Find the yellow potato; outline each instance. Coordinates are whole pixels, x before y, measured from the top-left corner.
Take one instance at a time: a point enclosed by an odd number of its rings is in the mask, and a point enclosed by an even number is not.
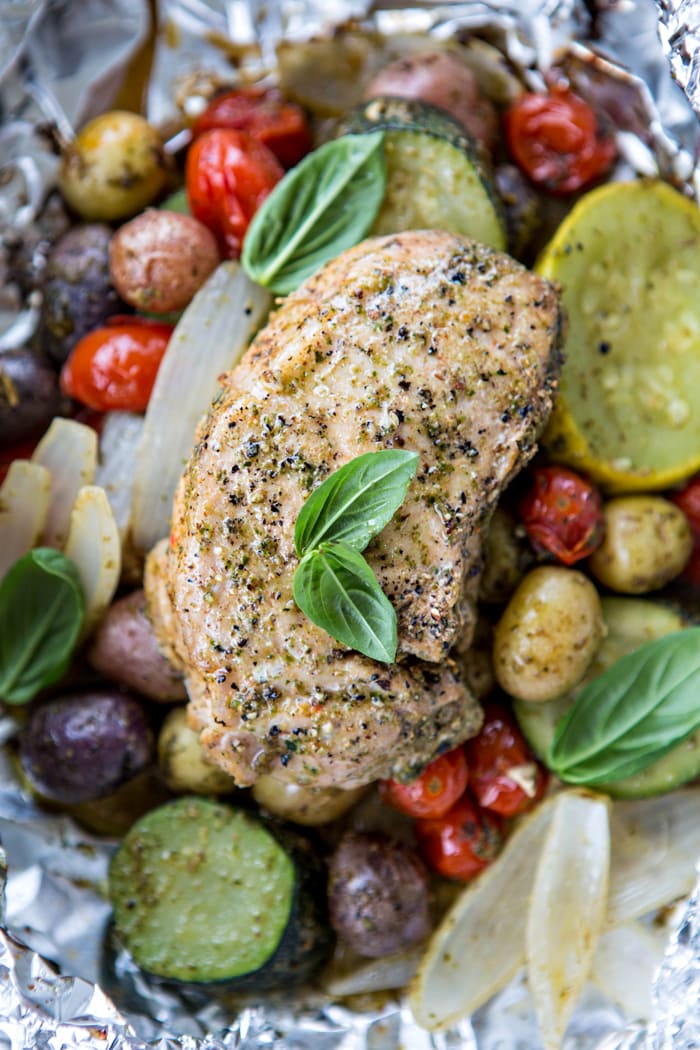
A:
[[[263,775],[256,782],[252,790],[253,796],[258,803],[274,815],[297,824],[312,826],[325,824],[337,819],[358,802],[365,792],[365,788],[346,790],[330,787],[321,788],[307,787],[280,781],[269,775]]]
[[[161,772],[166,783],[175,792],[203,794],[222,794],[232,792],[236,785],[232,778],[218,768],[206,762],[197,733],[188,727],[185,707],[179,707],[172,710],[164,721],[157,741],[158,761]]]

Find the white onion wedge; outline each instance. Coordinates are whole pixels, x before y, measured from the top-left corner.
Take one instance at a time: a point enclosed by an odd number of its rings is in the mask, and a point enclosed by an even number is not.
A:
[[[72,420],[57,417],[53,421],[32,455],[32,462],[47,468],[51,475],[51,493],[48,511],[41,539],[43,545],[62,549],[65,543],[68,533],[72,508],[80,488],[91,484],[94,478],[97,460],[97,434],[92,428]]]
[[[101,619],[114,596],[119,580],[121,569],[121,547],[118,529],[104,490],[97,486],[84,486],[78,493],[71,515],[69,532],[64,552],[76,565],[81,579],[85,601],[85,612],[81,638],[85,638]]]
[[[410,981],[416,972],[425,950],[425,945],[421,944],[407,949],[401,952],[375,959],[356,957],[353,963],[342,962],[338,965],[334,960],[320,976],[320,983],[323,990],[333,997],[344,997],[354,995],[402,988]]]
[[[695,865],[700,854],[700,787],[690,787],[651,799],[615,803],[612,808],[611,821],[613,848],[610,877],[607,923],[611,926],[639,917],[655,909],[666,905],[691,891],[696,881]]]
[[[108,499],[121,536],[125,536],[130,516],[134,475],[136,467],[137,453],[144,427],[144,416],[135,413],[116,411],[106,414],[100,433],[99,448],[99,462],[94,479],[95,483],[104,489]]]
[[[168,533],[172,502],[176,487],[192,448],[196,427],[217,392],[219,375],[236,364],[269,310],[271,299],[268,292],[251,282],[237,262],[227,262],[220,265],[197,294],[177,325],[161,364],[148,408],[135,472],[131,522],[131,539],[138,552],[145,553]]]
[[[51,487],[51,475],[44,466],[25,460],[15,460],[11,464],[0,489],[0,579],[2,579],[13,563],[35,546],[44,527],[49,507]]]
[[[629,923],[602,932],[599,939],[590,974],[591,982],[623,1009],[630,1020],[646,1021],[652,1018],[652,986],[654,974],[662,962],[667,942],[667,933],[655,934],[638,923]]]
[[[409,992],[409,1004],[418,1023],[429,1030],[445,1028],[476,1010],[506,985],[525,962],[525,930],[527,910],[539,857],[558,799],[565,796],[559,796],[543,803],[519,824],[496,861],[463,891],[431,938],[424,958]]]
[[[588,978],[597,942],[605,920],[610,854],[610,831],[607,800],[593,796],[566,792],[554,797],[554,812],[538,861],[527,920],[526,949],[529,982],[545,1050],[559,1050],[568,1022]]]

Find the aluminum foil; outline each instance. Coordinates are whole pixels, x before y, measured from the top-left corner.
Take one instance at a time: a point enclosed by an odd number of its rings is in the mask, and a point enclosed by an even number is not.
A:
[[[523,974],[475,1016],[448,1032],[432,1036],[417,1027],[399,997],[357,997],[351,1005],[334,1003],[318,993],[261,1002],[178,995],[146,980],[123,956],[108,957],[109,908],[104,895],[108,862],[117,843],[89,836],[66,818],[40,810],[17,783],[9,751],[0,749],[0,840],[5,850],[0,867],[4,891],[0,935],[0,1050],[62,1050],[78,1046],[115,1050],[399,1050],[537,1050],[541,1043]],[[700,127],[683,91],[700,113],[700,0],[659,0],[661,48],[654,0],[602,0],[596,5],[573,0],[460,0],[439,4],[392,0],[372,6],[365,0],[161,0],[161,25],[147,101],[149,118],[163,124],[177,117],[176,99],[193,106],[207,85],[271,71],[278,41],[305,38],[349,17],[368,19],[388,36],[409,31],[448,35],[485,29],[529,85],[538,86],[553,60],[563,64],[577,89],[611,111],[627,170],[663,175],[691,193],[699,190]],[[14,287],[7,260],[12,237],[40,222],[57,162],[39,126],[48,120],[67,138],[78,123],[107,106],[126,65],[148,33],[149,7],[145,0],[0,0],[0,350],[27,340],[39,311],[36,291]],[[689,1050],[700,1046],[700,887],[683,908],[653,987],[653,1020],[645,1026],[633,1023],[594,989],[587,992],[571,1022],[564,1050]],[[11,716],[0,718],[0,744],[12,737],[16,727]],[[611,76],[619,83],[613,98],[605,91]],[[669,54],[679,86],[672,81],[664,48]],[[585,41],[595,39],[596,59]]]

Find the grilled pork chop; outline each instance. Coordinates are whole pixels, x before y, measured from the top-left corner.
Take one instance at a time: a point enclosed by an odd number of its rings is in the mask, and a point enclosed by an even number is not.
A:
[[[197,444],[175,499],[172,542],[166,554],[152,558],[146,581],[158,633],[176,655],[187,677],[191,720],[211,758],[245,786],[265,771],[295,782],[354,787],[381,777],[412,775],[438,754],[477,732],[481,713],[448,657],[452,644],[471,630],[481,561],[481,537],[501,490],[534,452],[536,440],[550,412],[560,364],[558,300],[552,287],[509,257],[442,232],[423,230],[366,241],[333,261],[286,300],[236,368],[223,379],[223,390],[199,428]],[[398,614],[398,662],[388,667],[349,650],[311,623],[293,603],[291,578],[298,563],[293,544],[294,523],[307,494],[330,473],[359,454],[392,446],[418,451],[421,461],[402,508],[364,553]]]

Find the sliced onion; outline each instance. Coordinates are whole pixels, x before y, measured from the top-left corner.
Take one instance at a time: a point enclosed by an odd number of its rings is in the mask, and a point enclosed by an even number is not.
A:
[[[49,507],[41,539],[42,544],[60,549],[64,546],[68,533],[72,508],[80,488],[91,484],[94,478],[97,460],[97,434],[92,428],[72,420],[56,417],[33,453],[32,461],[48,469],[52,480]]]
[[[25,460],[15,460],[10,465],[7,475],[0,488],[0,580],[16,561],[35,546],[44,528],[49,507],[51,488],[51,474],[44,466]]]
[[[610,830],[607,800],[566,791],[555,797],[554,813],[539,857],[527,921],[526,948],[529,984],[546,1050],[559,1050],[569,1019],[588,978],[597,942],[605,920],[610,854]]]
[[[172,502],[176,487],[192,448],[196,427],[217,392],[219,375],[236,364],[269,310],[271,299],[268,292],[251,282],[238,263],[228,262],[220,265],[195,297],[178,323],[160,367],[146,415],[144,431],[139,450],[134,482],[130,536],[137,551],[146,552],[168,533]]]
[[[612,926],[641,916],[670,903],[691,891],[696,879],[695,865],[700,852],[700,787],[691,787],[654,798],[613,804],[611,817],[613,852],[611,867],[607,922]]]
[[[464,890],[433,935],[409,995],[409,1004],[418,1023],[429,1030],[445,1028],[478,1008],[504,987],[525,962],[525,931],[528,901],[531,895],[540,852],[561,795],[546,801],[520,823],[497,860]]]
[[[593,962],[590,978],[595,985],[622,1008],[631,1020],[649,1020],[653,1016],[652,1005],[652,987],[654,974],[662,961],[667,942],[667,933],[655,935],[639,923],[629,923],[602,932]]]
[[[103,489],[98,486],[84,486],[78,493],[71,515],[69,532],[64,552],[76,565],[81,579],[85,600],[85,613],[81,638],[86,637],[103,616],[113,597],[118,584],[121,570],[121,547],[118,529],[107,497]]]
[[[138,449],[144,429],[144,416],[135,413],[117,411],[106,414],[100,433],[99,448],[99,462],[95,475],[95,483],[104,489],[108,499],[121,536],[125,536],[130,516],[134,476]]]
[[[323,990],[333,997],[344,997],[359,994],[397,989],[405,986],[413,977],[417,970],[425,949],[425,945],[417,945],[394,954],[380,958],[368,959],[353,955],[352,959],[344,958],[334,959],[326,970],[320,975],[320,983]]]

